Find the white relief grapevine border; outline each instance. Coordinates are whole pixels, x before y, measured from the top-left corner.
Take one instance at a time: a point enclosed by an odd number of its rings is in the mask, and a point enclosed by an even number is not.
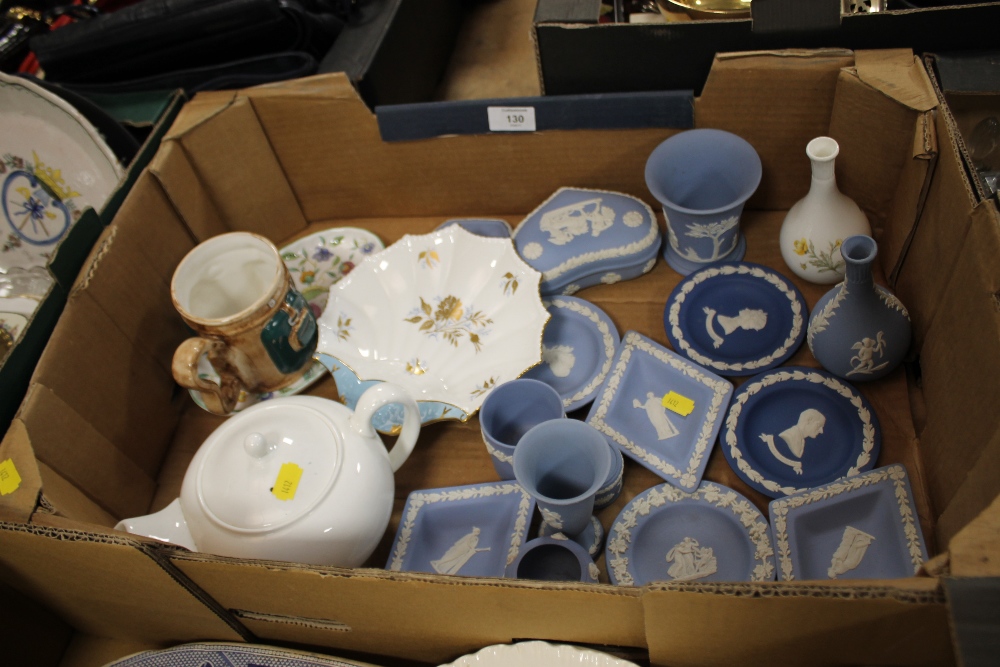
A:
[[[483,498],[520,493],[521,495],[513,533],[506,561],[507,566],[516,558],[524,539],[529,514],[531,507],[531,496],[518,484],[514,482],[487,484],[464,488],[413,492],[408,499],[405,514],[399,533],[389,570],[400,571],[410,542],[415,524],[421,510],[426,504]]]
[[[842,479],[797,495],[773,501],[770,508],[770,512],[773,523],[780,575],[783,580],[790,581],[795,579],[794,567],[791,558],[791,551],[787,529],[787,522],[789,511],[823,500],[890,480],[894,486],[894,494],[897,504],[910,558],[916,574],[923,563],[924,558],[920,535],[918,530],[906,485],[906,473],[902,466],[893,465],[882,469],[871,471],[855,477]]]
[[[669,309],[668,318],[672,333],[682,351],[694,361],[704,366],[720,370],[739,371],[760,369],[771,364],[783,357],[798,338],[804,324],[803,310],[800,298],[786,281],[778,275],[760,268],[743,265],[726,264],[716,268],[704,269],[685,282]],[[784,343],[770,354],[759,359],[738,363],[728,363],[707,357],[694,349],[684,337],[680,325],[680,310],[688,295],[700,284],[719,275],[748,275],[765,280],[780,291],[790,302],[793,316],[791,329]]]
[[[516,226],[511,238],[516,242],[517,236],[524,225],[561,193],[566,190],[571,190],[589,193],[606,194],[627,198],[641,205],[646,214],[646,220],[650,221],[650,227],[647,233],[642,239],[626,245],[615,248],[609,248],[579,255],[573,257],[547,271],[542,272],[543,281],[551,281],[576,268],[598,261],[634,255],[652,246],[660,235],[653,210],[644,201],[623,193],[595,189],[563,188],[559,189],[543,203],[530,213]]]
[[[802,380],[823,385],[848,400],[857,411],[862,427],[862,449],[853,465],[844,476],[853,476],[859,474],[861,468],[871,461],[871,454],[875,444],[875,427],[872,422],[871,411],[866,407],[860,394],[855,392],[836,378],[813,371],[808,372],[796,370],[771,372],[761,379],[750,384],[745,385],[732,403],[726,419],[724,439],[736,467],[751,481],[760,485],[771,492],[789,495],[801,492],[806,489],[781,485],[773,480],[767,479],[759,472],[753,469],[740,450],[736,432],[736,427],[744,405],[750,397],[755,395],[765,388],[787,380]]]
[[[708,376],[692,363],[672,353],[656,347],[636,332],[628,332],[624,339],[618,362],[608,379],[594,416],[588,420],[590,424],[609,437],[638,460],[643,461],[683,488],[694,489],[699,481],[697,473],[710,445],[718,415],[724,401],[732,390],[732,385],[727,381]],[[631,359],[634,350],[644,352],[665,363],[689,377],[713,390],[713,397],[704,418],[701,430],[695,443],[686,471],[682,472],[653,452],[634,443],[607,423],[605,419]]]
[[[716,508],[732,510],[746,531],[755,550],[754,557],[756,562],[749,581],[768,581],[774,578],[774,552],[769,535],[770,531],[767,521],[756,507],[737,492],[722,486],[706,482],[690,494],[665,484],[653,487],[631,501],[617,518],[611,529],[607,542],[608,566],[614,574],[617,585],[634,586],[636,582],[629,570],[628,551],[632,544],[632,531],[638,524],[639,518],[649,516],[652,509],[687,499],[704,502]]]
[[[556,298],[550,300],[556,307],[566,308],[583,316],[594,323],[601,335],[604,346],[604,362],[598,374],[582,389],[563,401],[564,407],[585,399],[593,393],[603,382],[610,371],[617,344],[616,337],[612,333],[607,321],[596,312],[579,301]]]

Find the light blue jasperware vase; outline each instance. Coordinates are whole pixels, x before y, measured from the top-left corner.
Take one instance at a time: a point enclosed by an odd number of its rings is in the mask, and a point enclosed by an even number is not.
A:
[[[840,251],[846,263],[846,278],[818,301],[810,318],[807,334],[808,344],[813,354],[823,367],[834,374],[851,381],[869,381],[885,376],[903,361],[911,341],[911,322],[905,306],[888,290],[875,284],[872,274],[872,266],[877,254],[877,244],[870,236],[856,235],[844,240]]]

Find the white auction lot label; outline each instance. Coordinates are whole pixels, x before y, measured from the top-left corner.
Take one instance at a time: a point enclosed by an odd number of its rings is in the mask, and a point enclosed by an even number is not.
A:
[[[489,126],[490,131],[536,131],[534,107],[487,107]]]

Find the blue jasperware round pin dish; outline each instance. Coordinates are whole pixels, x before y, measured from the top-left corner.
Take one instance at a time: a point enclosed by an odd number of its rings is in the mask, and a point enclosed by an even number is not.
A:
[[[664,314],[665,331],[674,350],[706,368],[725,376],[751,375],[778,366],[789,358],[800,347],[806,332],[807,304],[798,289],[787,279],[767,267],[750,263],[727,263],[703,268],[689,275],[674,289],[666,303]]]
[[[782,367],[756,376],[748,380],[734,395],[719,439],[724,454],[734,471],[753,488],[772,498],[782,497],[871,469],[879,455],[881,435],[878,419],[870,404],[856,388],[826,371],[802,367]]]
[[[774,555],[768,522],[756,506],[738,492],[719,484],[704,482],[694,492],[686,493],[668,484],[656,485],[633,498],[616,518],[609,532],[605,553],[610,583],[625,586],[641,586],[654,581],[771,581],[775,577]]]
[[[527,371],[524,376],[542,381],[554,388],[561,396],[565,412],[571,412],[592,401],[609,372],[619,341],[617,328],[605,312],[593,304],[580,298],[561,296],[542,301],[551,316],[544,330],[542,344],[542,363]]]

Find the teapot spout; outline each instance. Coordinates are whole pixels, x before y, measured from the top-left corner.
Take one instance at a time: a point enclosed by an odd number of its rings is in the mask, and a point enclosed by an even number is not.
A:
[[[186,520],[182,512],[179,498],[173,501],[163,509],[156,513],[122,520],[115,526],[115,530],[123,530],[133,534],[148,537],[180,546],[193,551],[198,550],[188,528]]]

